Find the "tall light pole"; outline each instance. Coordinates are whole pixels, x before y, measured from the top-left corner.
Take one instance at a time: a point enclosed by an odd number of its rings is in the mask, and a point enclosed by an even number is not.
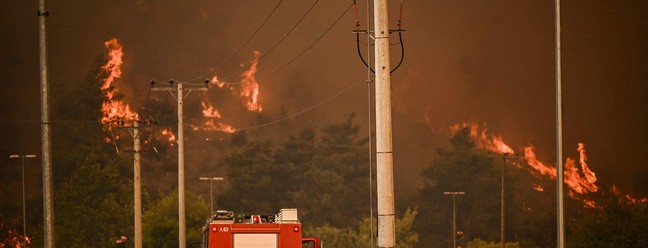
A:
[[[41,137],[42,159],[43,205],[43,214],[44,242],[43,247],[48,248],[54,248],[54,230],[53,197],[52,190],[53,186],[51,142],[51,131],[49,90],[47,54],[46,19],[49,15],[49,11],[45,9],[45,0],[38,0],[38,16],[39,38],[39,65],[40,69],[41,121]]]
[[[562,79],[561,46],[561,5],[560,0],[555,0],[555,54],[556,100],[556,151],[557,189],[557,248],[563,248],[565,243],[564,216],[563,188],[564,184],[563,173],[563,145],[562,141],[563,137],[562,132]]]
[[[23,247],[27,247],[26,242],[26,216],[25,185],[25,171],[24,167],[25,162],[25,158],[36,158],[36,155],[30,154],[26,155],[22,155],[14,154],[9,156],[11,157],[9,158],[21,158],[22,170],[22,196],[23,218]]]
[[[501,172],[501,210],[500,208],[501,215],[500,217],[501,221],[500,226],[501,224],[500,232],[501,248],[505,248],[505,194],[505,173],[506,157],[511,153],[503,153],[502,155],[503,163],[502,161]]]
[[[458,247],[456,245],[456,195],[463,195],[466,193],[464,192],[443,192],[444,195],[452,195],[453,203],[453,224],[452,222],[453,228],[453,232],[452,230],[453,236],[453,248],[454,248]]]
[[[204,181],[210,181],[210,211],[211,209],[210,215],[213,214],[213,181],[220,181],[224,180],[223,177],[200,177],[199,180]]]

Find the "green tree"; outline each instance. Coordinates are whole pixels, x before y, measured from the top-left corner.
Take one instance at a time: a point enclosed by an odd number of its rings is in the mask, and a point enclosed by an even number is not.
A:
[[[305,231],[305,236],[316,237],[323,243],[325,247],[367,247],[371,242],[370,236],[371,230],[370,228],[371,224],[370,220],[367,216],[357,224],[358,228],[346,227],[333,227],[327,224],[314,228],[310,228]],[[413,224],[417,214],[416,210],[408,208],[401,218],[396,218],[396,248],[414,248],[418,242],[419,235],[413,231]],[[377,223],[375,218],[373,222],[374,226],[373,231],[376,232],[377,228]],[[376,241],[374,237],[374,242]]]
[[[465,128],[457,132],[451,139],[452,149],[447,151],[442,149],[437,150],[438,158],[428,167],[423,170],[422,175],[424,179],[424,184],[418,193],[418,197],[421,216],[417,220],[415,224],[417,232],[427,234],[422,236],[418,247],[426,247],[430,244],[443,244],[443,246],[452,246],[452,214],[453,210],[452,199],[442,193],[446,191],[462,191],[466,194],[456,197],[457,229],[463,231],[467,238],[480,237],[489,240],[499,240],[499,218],[500,214],[499,203],[500,177],[501,173],[487,154],[476,149],[474,141],[470,138],[469,129]]]
[[[642,202],[634,203],[624,200],[615,194],[605,193],[599,207],[592,209],[587,209],[580,219],[572,219],[568,224],[568,231],[566,240],[569,247],[648,247],[648,202]]]
[[[76,168],[66,182],[62,183],[57,193],[57,197],[55,202],[56,216],[55,220],[57,228],[56,243],[63,247],[85,247],[89,246],[98,247],[110,244],[115,238],[132,233],[132,186],[132,182],[119,174],[119,167],[124,165],[117,159],[101,162],[96,157],[88,156],[85,160],[77,164]]]
[[[173,192],[157,201],[144,212],[143,217],[143,247],[178,247],[178,197],[177,190]],[[209,206],[203,198],[190,191],[186,191],[185,195],[186,211],[186,224],[187,228],[186,239],[188,243],[195,241],[199,241],[201,236],[201,230],[198,228],[203,226],[209,214]]]
[[[271,140],[247,142],[242,149],[223,160],[228,167],[228,179],[231,185],[217,199],[225,208],[248,213],[272,213],[281,208],[293,207],[299,209],[301,218],[306,225],[320,226],[327,223],[333,226],[354,226],[367,211],[368,169],[366,154],[366,139],[358,138],[359,126],[353,122],[354,114],[346,115],[342,122],[325,126],[319,135],[315,128],[305,128],[296,135],[289,136],[282,144],[277,146]]]

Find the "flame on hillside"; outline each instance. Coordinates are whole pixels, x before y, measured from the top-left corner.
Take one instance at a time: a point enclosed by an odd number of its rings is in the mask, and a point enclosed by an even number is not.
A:
[[[585,150],[585,145],[582,143],[578,143],[579,161],[580,168],[577,164],[575,160],[568,157],[565,162],[564,175],[564,181],[569,187],[569,195],[574,198],[582,201],[587,206],[594,207],[595,205],[593,201],[581,198],[575,194],[581,195],[596,192],[600,189],[596,184],[597,179],[594,172],[592,172],[587,164],[587,158]],[[504,155],[509,155],[514,154],[514,150],[504,142],[502,136],[488,135],[486,128],[481,128],[478,124],[474,123],[468,124],[465,123],[452,126],[451,129],[454,133],[463,128],[469,128],[471,137],[475,142],[477,146],[488,151]],[[524,160],[529,167],[523,167],[533,175],[539,178],[543,178],[555,179],[557,171],[555,167],[538,160],[533,146],[528,146],[523,148],[524,152]],[[541,191],[545,190],[539,186],[533,184],[534,190]]]
[[[101,110],[103,114],[101,120],[103,123],[107,123],[118,120],[134,120],[138,119],[138,114],[134,112],[130,109],[130,106],[119,99],[115,99],[115,95],[119,92],[112,84],[115,79],[121,78],[121,66],[123,62],[123,55],[122,46],[117,39],[114,38],[103,43],[108,50],[109,59],[105,65],[101,67],[104,73],[108,75],[107,77],[103,79],[103,84],[100,89],[104,95],[104,99]]]
[[[172,145],[176,142],[176,137],[172,130],[168,129],[164,129],[161,131],[161,135],[167,138],[168,142]]]
[[[202,112],[203,116],[209,118],[221,118],[221,114],[220,113],[212,104],[208,102],[206,104],[203,100],[201,103],[203,109]]]
[[[257,51],[254,51],[254,60],[252,60],[249,69],[241,74],[241,89],[240,96],[244,99],[246,106],[249,111],[262,112],[262,107],[258,101],[259,91],[259,85],[255,78],[255,75],[257,71],[257,62],[259,58],[261,53]]]
[[[204,122],[202,127],[193,127],[194,130],[198,130],[219,131],[229,133],[233,133],[237,130],[233,126],[220,122],[216,122],[216,119],[221,119],[221,114],[210,102],[206,101],[202,101],[201,104],[203,109],[202,110],[203,117],[211,118]]]
[[[628,203],[636,204],[639,203],[648,203],[648,198],[636,198],[628,194],[624,194],[620,192],[618,188],[614,185],[613,184],[611,191],[613,194],[617,196],[621,199],[620,202],[624,201]]]

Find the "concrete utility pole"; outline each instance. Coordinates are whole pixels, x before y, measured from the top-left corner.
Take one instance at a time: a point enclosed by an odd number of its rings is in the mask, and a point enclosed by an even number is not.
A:
[[[199,180],[204,181],[210,181],[210,207],[211,213],[210,211],[210,216],[212,215],[214,211],[213,204],[213,181],[220,181],[224,180],[223,177],[200,177]]]
[[[452,222],[453,228],[452,234],[453,236],[453,248],[454,248],[458,247],[456,245],[456,195],[463,195],[466,193],[464,192],[444,192],[444,195],[452,195],[453,203],[453,224]]]
[[[178,201],[179,233],[179,248],[186,248],[186,236],[185,191],[185,176],[184,153],[184,127],[183,100],[190,94],[192,90],[207,90],[208,81],[200,88],[190,88],[187,93],[184,92],[183,83],[177,83],[177,95],[173,95],[172,87],[175,82],[172,80],[170,81],[171,87],[154,88],[151,90],[158,91],[168,91],[176,98],[178,105],[178,137],[177,141],[178,145]]]
[[[141,141],[140,128],[149,128],[148,124],[152,123],[151,121],[127,120],[121,121],[115,121],[121,125],[117,128],[123,128],[128,129],[133,138],[133,150],[127,152],[133,152],[133,175],[134,203],[133,207],[134,213],[134,248],[142,248],[142,217],[141,194]],[[118,153],[120,153],[116,143],[114,144]],[[144,122],[145,126],[139,126]]]
[[[25,158],[36,158],[36,155],[31,154],[25,155],[14,154],[9,156],[11,157],[9,158],[21,158],[22,172],[22,196],[23,218],[23,231],[22,235],[23,243],[23,247],[27,247],[26,223],[26,210],[25,189]]]
[[[139,123],[138,121],[134,121],[133,126],[133,139],[134,143],[133,148],[134,152],[133,157],[134,161],[134,165],[133,169],[134,175],[133,179],[134,187],[134,230],[134,248],[142,248],[142,218],[141,195],[141,148],[140,144]]]
[[[564,237],[565,233],[564,228],[564,214],[563,191],[564,182],[563,175],[563,155],[562,132],[562,89],[561,58],[561,15],[560,6],[561,8],[560,0],[555,0],[555,50],[556,92],[556,145],[557,153],[556,151],[557,177],[556,176],[557,184],[557,247],[564,248],[565,239]]]
[[[374,0],[374,22],[375,58],[376,91],[375,95],[376,101],[376,151],[377,173],[377,190],[378,232],[377,247],[395,247],[395,224],[394,201],[393,166],[392,131],[391,97],[389,35],[388,20],[388,0]]]
[[[41,143],[42,147],[42,167],[43,187],[44,235],[44,248],[54,248],[53,204],[52,185],[53,178],[52,173],[51,142],[51,126],[49,110],[49,89],[47,63],[47,54],[46,50],[47,46],[46,31],[46,17],[50,14],[45,8],[45,0],[39,0],[38,16],[39,30],[40,72],[41,100],[41,131],[42,139]]]

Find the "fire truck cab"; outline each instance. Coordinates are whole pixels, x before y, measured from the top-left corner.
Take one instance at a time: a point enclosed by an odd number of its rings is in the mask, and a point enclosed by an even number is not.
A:
[[[202,235],[201,248],[319,248],[318,240],[314,238],[306,238],[302,239],[302,228],[297,216],[297,209],[282,209],[275,214],[269,215],[246,215],[242,214],[237,216],[231,211],[221,210],[217,210],[202,229]]]

